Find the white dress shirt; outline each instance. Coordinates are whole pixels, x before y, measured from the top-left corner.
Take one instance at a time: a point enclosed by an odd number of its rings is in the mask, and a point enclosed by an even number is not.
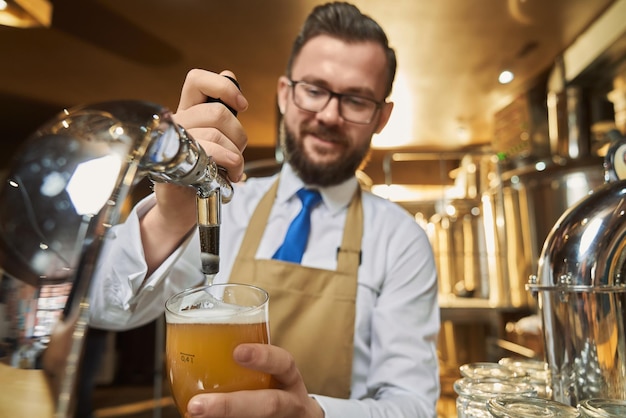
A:
[[[362,243],[362,260],[358,273],[351,399],[347,400],[314,395],[325,411],[327,418],[399,417],[406,418],[435,417],[439,388],[438,362],[436,346],[439,323],[436,270],[430,245],[425,233],[408,213],[397,205],[368,193],[363,193],[364,229]],[[99,260],[100,265],[92,287],[91,326],[121,331],[144,324],[162,314],[166,297],[203,281],[197,232],[185,241],[160,268],[144,281],[147,270],[143,255],[139,227],[139,218],[156,203],[152,195],[137,205],[125,223],[114,227]],[[336,250],[341,242],[347,207],[357,185],[353,178],[339,185],[320,189],[324,201],[311,213],[311,234],[301,264],[315,268],[335,270],[336,266]],[[220,270],[214,282],[223,282],[227,280],[252,213],[260,200],[275,180],[276,176],[268,178],[253,178],[236,185],[233,200],[222,207],[222,223],[220,229]],[[286,163],[282,168],[277,197],[255,257],[269,259],[281,244],[289,224],[302,207],[295,193],[304,185]]]

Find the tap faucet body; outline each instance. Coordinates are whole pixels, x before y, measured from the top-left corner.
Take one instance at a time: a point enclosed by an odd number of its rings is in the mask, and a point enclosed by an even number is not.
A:
[[[211,157],[206,154],[196,141],[191,138],[182,127],[177,127],[176,131],[179,141],[171,140],[170,135],[162,135],[153,140],[147,154],[146,168],[150,171],[152,179],[196,187],[197,194],[196,205],[201,251],[201,262],[202,270],[205,275],[207,284],[212,283],[214,276],[219,272],[219,251],[221,216],[221,205],[231,200],[233,193],[232,184],[228,181],[226,170],[216,164]],[[238,112],[218,99],[207,97],[207,102],[218,102],[224,104],[236,117]],[[239,88],[238,82],[232,77],[224,76],[230,80]]]

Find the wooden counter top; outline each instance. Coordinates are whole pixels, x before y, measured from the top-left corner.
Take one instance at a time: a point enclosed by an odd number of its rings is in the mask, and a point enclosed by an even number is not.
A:
[[[0,418],[36,417],[40,418],[53,417],[54,413],[54,404],[47,379],[42,370],[31,370],[14,368],[0,363],[0,405]]]

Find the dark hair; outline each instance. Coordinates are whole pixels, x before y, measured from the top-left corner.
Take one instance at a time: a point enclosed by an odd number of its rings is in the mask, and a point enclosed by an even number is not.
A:
[[[304,45],[313,38],[320,35],[328,35],[349,42],[357,42],[372,41],[381,45],[385,52],[387,60],[387,69],[388,77],[385,97],[390,95],[397,65],[395,51],[389,45],[387,36],[378,23],[368,16],[361,13],[359,9],[353,5],[345,2],[334,2],[321,5],[314,8],[307,18],[294,42],[287,67],[287,76],[291,77],[292,66]]]

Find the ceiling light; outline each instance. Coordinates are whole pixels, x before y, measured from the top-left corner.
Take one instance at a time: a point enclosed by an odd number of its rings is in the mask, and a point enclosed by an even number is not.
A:
[[[462,143],[467,143],[471,138],[471,134],[469,129],[465,126],[458,126],[457,128],[456,135],[458,140]]]
[[[47,0],[0,0],[0,25],[22,28],[47,27],[51,27],[52,13],[52,4]]]
[[[507,84],[513,81],[514,77],[514,73],[509,70],[505,70],[500,73],[500,74],[498,78],[499,83],[503,84]]]

